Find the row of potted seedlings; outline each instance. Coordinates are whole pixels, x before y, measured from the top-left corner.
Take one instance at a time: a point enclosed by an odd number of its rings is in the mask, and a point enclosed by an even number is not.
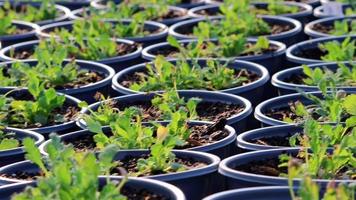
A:
[[[55,198],[118,199],[185,199],[200,199],[208,195],[222,190],[254,186],[279,185],[290,187],[245,189],[213,195],[206,199],[257,198],[266,190],[265,197],[296,197],[302,194],[308,195],[312,199],[319,199],[318,186],[322,194],[328,183],[335,179],[335,183],[328,186],[330,198],[342,196],[346,199],[352,199],[353,191],[341,183],[354,182],[354,157],[352,149],[355,145],[355,97],[353,89],[355,78],[355,44],[353,36],[345,36],[321,38],[292,46],[286,50],[284,43],[268,40],[272,38],[290,45],[301,39],[290,33],[278,38],[278,31],[271,36],[251,38],[247,36],[266,35],[268,28],[275,26],[269,19],[274,17],[267,16],[260,18],[250,12],[252,7],[231,2],[232,8],[224,4],[215,7],[218,17],[193,19],[186,29],[183,21],[169,28],[165,25],[148,21],[152,10],[148,9],[144,17],[137,15],[130,20],[116,19],[101,21],[99,17],[109,16],[131,7],[119,4],[115,8],[99,1],[94,1],[98,10],[87,8],[72,12],[86,19],[47,25],[36,29],[40,40],[19,44],[5,48],[1,52],[2,59],[11,61],[3,63],[0,72],[1,93],[0,110],[0,125],[7,128],[1,130],[0,156],[2,165],[22,160],[26,151],[26,160],[0,168],[0,182],[4,184],[15,183],[1,188],[0,193],[6,199],[32,199],[50,195]],[[353,34],[352,17],[330,19],[331,23],[323,26],[322,21],[308,27],[332,35]],[[273,74],[272,83],[278,90],[279,94],[302,93],[274,98],[258,104],[270,96],[269,74]],[[249,131],[236,137],[240,133],[257,126],[251,119],[252,106],[256,106],[255,116],[260,122],[271,127]],[[283,147],[298,147],[294,149],[259,151],[235,155],[239,152]],[[291,63],[295,65],[316,63],[320,64],[292,68],[279,72],[283,66]],[[292,21],[301,34],[301,22],[278,16],[278,20]],[[235,23],[236,12],[241,13],[242,19],[249,20],[249,24]],[[264,14],[265,5],[258,5],[255,12]],[[196,39],[182,40],[176,31]],[[271,3],[270,8],[279,11],[278,4]],[[127,68],[144,60],[153,61]],[[328,61],[347,61],[340,63],[324,64]],[[304,94],[304,92],[322,90],[322,92]],[[166,43],[154,44],[163,41],[170,32]],[[164,11],[167,5],[156,5]],[[154,15],[153,20],[165,20]],[[213,15],[205,10],[198,13]],[[60,136],[48,135],[56,131]],[[273,126],[288,123],[295,125]],[[310,175],[301,181],[303,174]],[[105,96],[126,95],[113,98]],[[288,62],[283,58],[286,51]],[[141,43],[145,49],[133,42]],[[313,191],[303,192],[312,187]],[[339,27],[345,27],[341,33]],[[34,60],[18,61],[30,58]],[[228,60],[221,58],[238,58]],[[45,140],[51,138],[38,147]]]

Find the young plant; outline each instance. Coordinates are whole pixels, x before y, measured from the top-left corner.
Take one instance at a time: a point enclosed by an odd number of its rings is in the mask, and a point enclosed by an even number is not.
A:
[[[247,54],[257,55],[262,54],[264,50],[268,49],[270,46],[269,40],[265,37],[259,37],[255,44],[248,43],[247,39],[244,35],[240,34],[238,35],[232,35],[224,37],[218,38],[216,42],[209,41],[199,38],[197,42],[192,42],[185,46],[181,45],[173,36],[169,36],[167,40],[171,46],[177,48],[179,52],[174,56],[178,57],[189,58],[210,57],[229,58]]]
[[[335,21],[334,23],[334,27],[331,31],[330,34],[337,36],[344,35],[349,35],[356,34],[356,21],[354,20],[348,21],[350,20],[343,20],[339,21]]]
[[[0,151],[16,148],[20,146],[20,141],[15,138],[15,134],[11,132],[10,133],[6,133],[2,130],[3,128],[4,127],[0,127]],[[0,120],[1,122],[1,118]]]
[[[87,82],[85,81],[96,74],[91,73],[86,70],[80,69],[78,65],[77,66],[74,59],[68,63],[64,65],[63,62],[68,56],[68,53],[66,48],[62,46],[55,46],[46,45],[49,43],[43,42],[36,49],[33,58],[36,58],[38,62],[34,67],[29,64],[24,62],[15,62],[9,67],[3,66],[5,67],[0,68],[0,75],[1,79],[0,82],[4,86],[16,86],[18,87],[27,86],[29,82],[33,77],[37,77],[40,81],[40,82],[44,84],[46,88],[54,87],[55,88],[65,87],[71,84],[76,86],[76,83]]]
[[[317,86],[323,83],[324,81],[329,82],[334,82],[336,86],[356,86],[356,64],[350,63],[350,67],[348,67],[344,64],[343,63],[339,63],[336,72],[331,71],[330,69],[324,68],[320,68],[318,67],[313,69],[306,65],[303,65],[303,73],[307,77],[303,78],[303,83],[307,85],[313,86]]]
[[[336,185],[335,183],[331,182],[327,186],[326,190],[323,190],[308,176],[303,177],[303,179],[298,189],[297,193],[295,192],[293,179],[299,178],[299,174],[303,172],[302,171],[297,163],[290,161],[288,165],[288,180],[290,191],[290,195],[292,200],[309,200],[316,199],[329,200],[333,199],[344,200],[350,200],[355,199],[355,195],[354,190],[356,189],[354,185],[350,184],[348,185],[344,184],[340,184]],[[321,191],[323,193],[322,198],[320,195]]]
[[[255,7],[251,9],[253,13],[264,15],[277,15],[290,14],[297,13],[299,10],[298,6],[288,5],[283,4],[283,1],[275,0],[265,0],[261,2],[265,2],[269,4],[268,5],[266,9],[260,8],[255,6]]]
[[[319,47],[321,51],[325,52],[325,55],[320,58],[324,61],[351,61],[355,59],[355,50],[356,52],[355,40],[351,39],[351,37],[349,37],[342,41],[341,43],[337,41],[333,41],[327,42],[323,44],[320,44]]]
[[[159,118],[155,120],[170,120],[175,112],[179,112],[186,113],[189,119],[196,119],[197,117],[196,109],[198,102],[201,100],[197,98],[191,98],[187,100],[183,98],[181,98],[176,90],[171,90],[161,94],[156,94],[154,98],[151,101],[152,106],[157,110],[157,114]],[[99,122],[103,126],[108,125],[112,122],[115,122],[121,115],[124,111],[116,106],[120,104],[113,100],[109,99],[105,99],[105,97],[101,96],[101,100],[103,101],[99,106],[96,111],[89,109],[87,104],[83,102],[80,104],[82,108],[86,108],[91,113],[85,114],[80,118],[86,119],[90,118],[95,121]],[[142,120],[145,120],[144,114],[144,110],[140,110],[139,104],[136,108],[133,104],[132,109],[136,109],[138,114]]]
[[[138,73],[134,74],[141,80],[139,82],[131,84],[129,88],[138,91],[150,91],[169,90],[170,88],[185,89],[198,89],[219,90],[238,86],[248,81],[247,77],[239,76],[239,73],[233,69],[227,67],[228,63],[222,64],[218,61],[214,60],[208,60],[205,67],[202,67],[194,60],[190,63],[185,60],[180,60],[175,64],[166,61],[162,56],[158,56],[155,60],[153,64],[147,64],[146,66],[147,72],[143,73]]]
[[[8,16],[4,16],[0,21],[0,36],[6,35],[10,35],[16,33],[16,28],[12,23],[12,19]]]
[[[58,16],[58,12],[53,1],[54,0],[42,0],[40,5],[41,6],[37,7],[27,4],[16,8],[11,5],[10,1],[6,0],[0,8],[0,18],[6,17],[6,16],[10,18],[11,19],[21,20],[23,21],[36,22],[45,20],[54,19]]]
[[[49,157],[42,158],[40,152],[31,139],[26,138],[24,141],[24,145],[27,152],[26,157],[40,168],[43,177],[39,177],[35,187],[27,187],[23,192],[16,194],[11,198],[14,200],[47,199],[77,199],[100,200],[110,199],[121,200],[126,200],[126,197],[120,193],[120,192],[126,181],[125,177],[120,183],[116,183],[107,179],[106,184],[102,187],[100,187],[98,177],[100,175],[108,174],[110,168],[114,165],[113,158],[117,149],[113,147],[107,148],[99,155],[99,159],[97,159],[94,153],[87,152],[85,153],[78,153],[74,151],[73,147],[64,145],[60,142],[59,138],[52,135],[51,137],[52,141],[48,146]]]
[[[62,107],[65,101],[65,95],[58,95],[53,88],[46,90],[43,83],[41,85],[39,80],[34,76],[29,82],[28,87],[28,91],[32,96],[33,100],[16,100],[11,97],[8,97],[9,93],[13,92],[15,91],[11,91],[4,95],[0,96],[0,109],[1,123],[8,126],[17,127],[21,127],[25,128],[30,127],[40,127],[48,125],[50,122],[57,123],[61,123],[67,121],[66,117],[62,114],[56,112],[56,110]]]
[[[225,37],[230,35],[239,34],[243,34],[247,36],[254,36],[265,35],[270,34],[270,26],[259,17],[249,11],[249,6],[248,2],[249,1],[245,0],[240,2],[233,1],[229,1],[225,2],[220,6],[220,10],[224,17],[220,20],[211,20],[207,19],[206,21],[200,22],[198,24],[193,30],[193,35],[206,39],[213,38]]]

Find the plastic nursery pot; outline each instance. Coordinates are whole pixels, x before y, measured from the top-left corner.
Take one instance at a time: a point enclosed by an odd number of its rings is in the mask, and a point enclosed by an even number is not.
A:
[[[39,133],[46,137],[51,133],[53,132],[60,133],[58,134],[63,133],[68,130],[74,127],[75,127],[75,120],[71,120],[60,124],[50,125],[37,128],[32,128],[24,129]],[[7,97],[12,97],[17,100],[21,100],[25,99],[30,96],[30,95],[27,89],[16,89],[7,95]],[[78,103],[81,101],[69,95],[65,95],[66,99],[64,106],[78,108]],[[11,91],[13,89],[7,88],[0,88],[0,95],[3,95]]]
[[[302,84],[298,84],[287,81],[293,79],[293,77],[296,77],[305,75],[303,71],[303,66],[298,66],[300,67],[289,68],[291,69],[286,69],[277,73],[272,76],[272,85],[278,88],[279,95],[280,94],[289,94],[298,92],[298,90],[305,91],[303,92],[308,92],[319,91],[319,88],[316,86],[310,86]],[[312,69],[318,68],[322,69],[326,68],[334,72],[336,72],[338,68],[338,63],[319,63],[321,64],[316,64],[310,65],[308,66]],[[356,87],[354,86],[339,86],[335,88],[342,90],[341,89],[347,92],[356,92]],[[347,65],[345,66],[351,67],[351,63],[355,65],[356,63],[356,62],[342,62],[342,64]]]
[[[349,9],[350,9],[353,7],[349,4],[341,4],[342,9],[343,13],[338,14],[328,13],[324,12],[324,5],[319,6],[315,8],[313,13],[316,18],[327,18],[331,17],[342,16],[344,15],[346,10]],[[334,5],[331,6],[335,7]]]
[[[149,179],[143,179],[141,178],[129,177],[123,189],[126,187],[131,188],[135,190],[139,190],[144,189],[142,190],[148,191],[163,197],[167,199],[178,200],[185,200],[185,197],[182,191],[176,187],[170,184],[160,181]],[[26,187],[30,186],[34,186],[37,184],[33,181],[29,182],[16,183],[0,187],[0,200],[10,200],[13,195],[17,193],[22,192]],[[99,185],[104,187],[108,178],[104,176],[99,176]],[[114,177],[110,176],[110,181],[121,181],[123,177]]]
[[[165,41],[168,34],[168,27],[164,24],[152,21],[145,21],[143,30],[153,32],[148,35],[144,36],[140,36],[128,37],[122,38],[142,44],[143,46],[147,46],[153,44]],[[37,31],[37,35],[41,38],[48,38],[52,37],[51,32],[55,31],[57,29],[66,29],[70,31],[73,29],[73,24],[76,22],[72,21],[68,21],[66,22],[62,22],[51,24],[44,26],[43,26]],[[129,25],[133,20],[128,19],[125,19],[121,20],[106,20],[104,21],[110,23],[115,24],[121,23],[124,25]]]
[[[31,40],[36,39],[36,30],[40,27],[36,24],[28,22],[13,20],[12,23],[16,28],[16,29],[21,30],[21,32],[10,35],[0,35],[0,41],[2,44],[2,48],[6,47],[7,46],[22,42]],[[1,45],[0,47],[1,49]]]
[[[283,186],[288,186],[288,178],[284,177],[273,176],[258,174],[251,173],[242,171],[237,169],[238,167],[258,162],[267,162],[270,160],[274,160],[279,161],[279,156],[282,154],[287,154],[292,156],[296,156],[301,149],[295,148],[290,148],[288,149],[278,149],[255,151],[241,154],[230,157],[220,162],[219,169],[219,173],[227,178],[227,187],[231,189],[248,187],[263,186],[272,186],[276,185]],[[334,180],[324,179],[313,179],[314,182],[320,185],[321,188],[326,188],[330,182],[335,182],[336,184],[343,183],[356,183],[356,180],[348,179],[338,179]],[[300,178],[293,180],[295,186],[299,186],[301,182]]]
[[[278,16],[261,16],[264,21],[271,25],[278,25],[289,26],[290,30],[281,33],[270,35],[266,35],[267,39],[278,41],[283,43],[288,46],[295,43],[300,41],[302,38],[302,26],[300,22],[296,20],[289,18]],[[205,18],[200,18],[192,19],[180,22],[175,24],[171,26],[169,30],[169,34],[180,40],[185,39],[196,39],[196,36],[192,35],[193,27],[197,26],[198,22],[203,22],[209,20],[216,20],[218,21],[224,18],[221,16],[216,16],[214,17],[210,17],[209,19]]]
[[[139,63],[141,62],[140,55],[141,55],[142,47],[140,46],[136,46],[136,49],[129,53],[124,55],[112,57],[113,58],[107,58],[97,61],[93,61],[103,64],[105,64],[113,68],[116,72],[120,71],[125,68]],[[4,61],[8,61],[19,60],[11,56],[11,54],[13,51],[16,55],[16,52],[23,52],[25,51],[30,52],[34,52],[35,49],[38,45],[40,41],[38,40],[33,40],[35,41],[24,42],[9,46],[0,50],[0,60]],[[136,44],[132,41],[121,39],[117,39],[115,40],[119,44],[130,45],[134,45]]]
[[[18,146],[20,147],[10,149],[2,150],[0,150],[0,167],[3,166],[16,162],[23,160],[24,160],[24,156],[25,152],[23,146]],[[5,134],[10,133],[14,133],[14,138],[15,138],[20,141],[24,139],[25,138],[31,138],[35,140],[35,144],[38,146],[44,141],[44,137],[41,135],[35,132],[27,130],[23,130],[15,128],[12,128],[8,127],[10,128],[5,128],[5,130],[3,130]]]
[[[322,54],[321,50],[319,49],[319,45],[328,42],[333,41],[337,41],[341,43],[341,42],[345,40],[348,36],[340,36],[336,37],[328,37],[315,39],[302,42],[296,44],[292,46],[287,49],[286,54],[287,60],[293,64],[294,65],[313,64],[324,63],[328,61],[324,61],[320,58]],[[352,35],[354,36],[350,36],[352,41],[356,39],[356,35]]]
[[[156,19],[151,19],[152,21],[156,21],[166,25],[169,26],[178,22],[183,21],[189,18],[188,14],[187,16],[188,11],[186,9],[174,6],[169,6],[169,12],[176,13],[180,15],[179,17],[169,18],[165,19],[161,19],[155,20]],[[88,16],[90,16],[90,10],[87,8],[82,8],[80,9],[79,9],[72,11],[71,19],[81,19],[85,18],[83,16],[84,13],[87,13]],[[103,8],[96,8],[105,11],[105,7]]]
[[[32,22],[34,23],[40,26],[41,26],[52,23],[63,21],[69,19],[71,12],[68,8],[60,5],[55,5],[58,15],[55,19],[50,19],[36,22]],[[27,0],[23,0],[19,1],[15,0],[10,0],[11,6],[14,8],[19,8],[19,9],[23,6],[30,5],[38,8],[41,6],[41,2],[35,2]],[[2,7],[4,3],[5,2],[0,2],[0,7]]]
[[[246,69],[255,73],[261,77],[255,81],[242,86],[234,87],[228,89],[220,90],[220,92],[223,92],[238,95],[248,99],[254,106],[263,99],[264,85],[268,82],[269,78],[269,74],[267,70],[263,66],[253,63],[245,61],[236,60],[229,63],[227,67],[238,70],[239,69]],[[135,91],[125,87],[121,83],[127,76],[131,76],[137,72],[146,72],[146,63],[136,65],[126,69],[118,73],[113,77],[112,84],[112,88],[116,91],[121,95],[124,95],[138,93],[146,93],[144,92]],[[206,65],[207,59],[198,59],[198,64],[203,67]],[[176,59],[172,59],[171,62],[176,64],[177,60]],[[226,63],[226,60],[219,60],[224,64]],[[193,89],[199,89],[198,87]]]
[[[237,114],[233,115],[227,119],[227,124],[235,128],[236,132],[239,133],[243,132],[246,128],[247,118],[252,112],[252,107],[250,102],[246,99],[238,96],[225,93],[207,91],[197,90],[182,90],[178,92],[180,97],[182,97],[186,100],[192,98],[200,98],[204,102],[212,102],[210,103],[218,102],[228,104],[232,104],[244,106],[244,110]],[[124,104],[122,105],[127,105],[134,106],[136,101],[137,105],[143,102],[149,102],[157,95],[152,93],[150,94],[135,94],[112,98],[115,101]],[[77,120],[77,124],[80,128],[85,129],[87,128],[85,121],[79,118]],[[96,111],[103,102],[98,102],[91,105],[89,107],[90,110]],[[88,114],[90,113],[88,109],[84,107],[80,113],[84,114]]]
[[[306,34],[312,38],[316,38],[327,37],[335,36],[330,34],[330,31],[334,29],[334,23],[338,21],[339,22],[346,20],[345,21],[351,22],[354,20],[356,20],[356,15],[352,15],[354,16],[348,16],[334,17],[316,20],[309,23],[305,26],[304,30],[305,34]],[[322,31],[319,30],[322,28]]]
[[[243,60],[253,62],[264,66],[268,70],[269,74],[273,74],[278,71],[282,65],[285,61],[285,55],[286,47],[283,43],[275,41],[269,41],[272,46],[276,47],[276,51],[259,55],[237,56],[234,58],[237,60]],[[151,61],[156,58],[158,53],[166,51],[174,51],[177,50],[167,42],[163,42],[165,43],[160,43],[149,46],[143,49],[142,53],[142,57],[147,60]],[[182,40],[178,41],[180,44],[187,45],[191,43],[196,43],[198,39],[192,39],[188,40]],[[250,43],[256,43],[257,39],[253,39],[249,38],[248,41]],[[211,39],[212,42],[217,42],[217,39]]]
[[[62,89],[56,90],[60,93],[67,94],[84,101],[92,103],[96,101],[94,97],[97,92],[99,92],[105,95],[108,95],[110,91],[111,81],[112,77],[114,76],[115,72],[112,68],[106,65],[94,62],[78,60],[76,60],[76,64],[78,65],[80,69],[95,72],[103,78],[97,82],[82,86],[78,88]],[[38,61],[36,60],[26,60],[21,62],[27,63],[31,66],[37,65]],[[12,63],[20,62],[18,61],[11,61],[2,63],[0,67],[4,67],[4,65],[11,67]],[[0,87],[1,88],[9,89],[10,90],[18,88],[16,87]],[[72,61],[67,59],[63,62],[63,66]]]
[[[305,1],[302,2],[312,6],[314,8],[320,5],[320,1],[318,0],[306,0],[308,1],[303,2]],[[220,4],[224,1],[222,0],[206,0],[204,1],[208,4]],[[300,1],[295,1],[298,2]]]
[[[230,190],[214,194],[207,197],[202,200],[225,200],[238,199],[259,200],[292,200],[290,194],[290,192],[289,187],[283,186],[285,187],[279,186],[271,186],[267,187],[255,187],[239,189]],[[298,188],[293,189],[296,191],[297,189]]]
[[[70,9],[71,10],[73,10],[81,8],[90,6],[90,4],[91,0],[69,0],[71,1],[65,0],[56,0],[55,2],[56,4],[64,6]]]
[[[289,142],[289,138],[295,134],[303,132],[303,128],[299,126],[295,125],[280,125],[278,126],[274,126],[261,128],[248,131],[241,134],[237,138],[237,145],[238,147],[248,151],[252,151],[272,149],[290,148]],[[271,142],[267,144],[257,143],[258,139],[263,141],[267,140]]]
[[[282,4],[286,6],[297,7],[300,9],[297,13],[291,13],[278,15],[278,16],[289,17],[297,20],[303,23],[303,24],[309,22],[313,16],[313,7],[307,4],[294,2],[284,2],[280,4]],[[205,11],[214,16],[220,15],[219,14],[219,6],[221,5],[212,4],[214,5],[208,5],[196,7],[189,10],[188,14],[193,17],[203,17],[207,16],[203,14],[200,12]],[[260,2],[256,3],[250,3],[256,8],[263,9],[267,9],[268,5],[268,3],[264,2]]]
[[[225,130],[229,134],[224,138],[220,140],[213,143],[202,146],[199,146],[186,149],[192,151],[193,151],[210,153],[220,157],[223,158],[227,157],[231,155],[231,147],[234,148],[237,146],[233,144],[236,140],[236,133],[234,129],[230,126],[225,126]],[[84,130],[77,131],[63,135],[60,136],[61,140],[66,143],[72,143],[75,141],[82,139],[83,137],[94,136],[94,134],[88,130],[86,129]],[[188,123],[193,126],[196,125],[206,125],[213,124],[210,122],[192,121]],[[46,155],[46,147],[48,144],[50,140],[47,140],[40,148],[43,154]],[[103,132],[106,133],[110,134],[112,132],[111,131],[110,127],[103,127]],[[169,121],[157,121],[157,123],[159,123],[163,125],[165,125],[169,123]],[[143,123],[143,125],[150,126],[152,126],[152,124],[148,122],[147,123]]]
[[[272,110],[280,109],[285,108],[289,108],[289,103],[298,101],[302,103],[304,105],[309,105],[313,102],[312,101],[308,99],[302,94],[296,93],[297,94],[292,94],[280,96],[278,97],[272,98],[261,103],[255,108],[255,112],[254,115],[256,119],[262,123],[262,126],[271,126],[288,124],[288,122],[281,121],[277,119],[271,117],[266,114],[268,112]],[[321,92],[310,92],[307,94],[312,94],[318,98],[322,98],[323,96]],[[356,93],[350,90],[349,94],[352,93]]]
[[[204,5],[205,4],[204,0],[191,0],[191,2],[183,3],[182,3],[175,5],[175,6],[187,9],[195,7]],[[91,6],[95,8],[104,8],[106,7],[105,3],[108,1],[102,0],[95,0],[91,2]],[[122,0],[114,0],[115,4],[118,4],[122,2]]]

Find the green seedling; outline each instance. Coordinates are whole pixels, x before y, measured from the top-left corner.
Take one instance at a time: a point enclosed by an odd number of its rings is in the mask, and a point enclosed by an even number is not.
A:
[[[0,21],[0,35],[11,35],[16,33],[16,29],[18,29],[12,24],[12,20],[11,17],[7,16],[4,16]]]
[[[147,73],[139,73],[135,74],[140,78],[140,81],[131,85],[130,88],[137,91],[150,91],[169,90],[170,88],[185,89],[196,89],[219,90],[239,86],[247,80],[247,77],[238,76],[235,70],[227,67],[228,63],[222,64],[218,61],[214,60],[207,60],[206,67],[202,67],[194,60],[190,63],[184,60],[180,60],[175,64],[166,61],[162,56],[158,56],[155,60],[153,64],[146,64]]]
[[[16,148],[20,146],[20,141],[15,138],[15,134],[11,132],[7,133],[6,133],[2,130],[1,129],[4,127],[0,127],[0,152],[1,151]],[[1,115],[0,117],[1,119]]]
[[[340,21],[336,21],[334,22],[334,26],[333,30],[331,30],[330,34],[337,36],[345,35],[349,35],[356,34],[356,21],[354,20],[348,21],[350,20],[342,20]]]
[[[324,52],[325,54],[326,55],[320,57],[324,61],[350,61],[354,60],[355,56],[356,47],[355,44],[355,40],[354,40],[349,37],[342,41],[341,43],[337,41],[332,41],[324,43],[319,45],[320,50]]]
[[[115,162],[112,162],[114,156],[117,149],[114,147],[109,147],[102,152],[97,159],[94,153],[86,152],[79,153],[74,151],[73,147],[63,145],[58,137],[59,136],[51,136],[52,141],[47,148],[49,156],[47,157],[42,157],[38,149],[34,144],[33,140],[26,138],[24,142],[25,149],[27,153],[26,158],[28,159],[39,167],[43,176],[39,177],[35,187],[28,187],[22,192],[13,196],[12,200],[48,199],[60,200],[61,199],[77,199],[100,200],[107,200],[109,199],[122,200],[128,199],[123,195],[120,192],[126,181],[126,177],[119,183],[110,181],[108,177],[106,184],[102,187],[100,187],[98,177],[100,175],[108,175],[110,168],[114,166]]]

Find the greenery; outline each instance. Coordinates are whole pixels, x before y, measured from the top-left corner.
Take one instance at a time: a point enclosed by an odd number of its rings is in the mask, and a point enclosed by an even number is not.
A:
[[[21,8],[16,8],[12,7],[10,2],[9,1],[5,1],[3,5],[0,8],[0,18],[8,17],[11,19],[15,19],[25,21],[33,22],[37,22],[45,20],[54,19],[58,16],[58,12],[52,0],[42,0],[41,6],[37,7],[30,5],[21,6]]]
[[[16,139],[15,134],[12,132],[6,133],[2,130],[3,128],[4,127],[0,127],[0,151],[11,149],[15,148],[20,146],[20,141]]]
[[[355,59],[355,50],[356,52],[355,40],[350,37],[347,37],[344,41],[340,42],[336,41],[331,41],[324,43],[320,44],[319,47],[324,53],[325,51],[325,55],[321,57],[321,60],[326,61],[351,61]]]
[[[229,62],[222,64],[217,60],[208,60],[205,67],[200,66],[195,60],[192,60],[190,64],[187,60],[179,60],[174,64],[167,61],[161,56],[158,56],[152,64],[146,64],[147,73],[135,73],[140,79],[140,81],[131,85],[130,89],[137,91],[148,91],[169,90],[170,88],[185,89],[197,89],[218,90],[240,86],[243,82],[247,81],[247,77],[237,76],[235,70],[227,67]]]
[[[3,16],[1,20],[0,21],[0,35],[10,35],[16,33],[16,27],[12,24],[12,20],[11,17],[7,16]]]
[[[16,90],[5,94],[0,96],[0,120],[1,124],[8,126],[26,128],[35,126],[36,127],[40,127],[45,126],[52,122],[57,123],[62,123],[67,120],[63,114],[57,113],[56,109],[57,110],[62,107],[65,101],[65,95],[58,95],[53,88],[46,90],[43,83],[41,85],[39,80],[35,76],[28,82],[28,90],[34,100],[16,100],[9,96],[12,92],[16,92]]]
[[[99,155],[99,159],[97,159],[94,153],[86,152],[75,152],[72,146],[64,146],[59,140],[58,136],[51,136],[52,141],[47,148],[49,156],[45,158],[42,158],[40,152],[31,139],[27,138],[24,141],[24,145],[27,153],[26,158],[36,164],[41,170],[44,177],[39,177],[37,182],[36,187],[27,187],[23,192],[16,194],[11,198],[14,200],[46,199],[62,200],[63,199],[77,199],[100,200],[107,200],[109,199],[122,200],[128,199],[120,193],[126,181],[126,177],[119,183],[107,179],[106,184],[102,187],[100,187],[98,177],[100,175],[108,173],[115,163],[112,161],[117,149],[111,146],[106,149]]]
[[[344,35],[349,35],[356,34],[356,21],[354,20],[348,21],[350,20],[342,20],[340,21],[336,21],[334,22],[334,26],[333,30],[331,30],[330,34],[337,36]]]

